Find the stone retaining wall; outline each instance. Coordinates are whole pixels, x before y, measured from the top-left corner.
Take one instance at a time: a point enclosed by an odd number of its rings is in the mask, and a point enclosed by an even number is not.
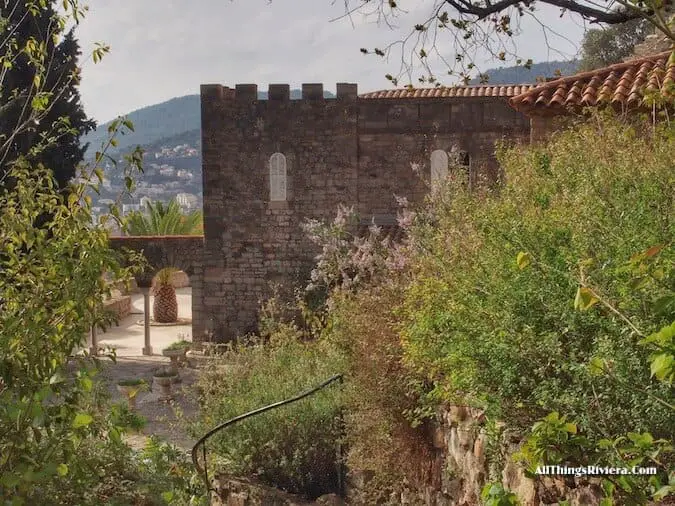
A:
[[[128,295],[119,295],[115,296],[104,302],[104,306],[106,310],[111,311],[115,316],[118,322],[122,320],[131,314],[131,297]]]
[[[567,498],[569,506],[595,506],[599,504],[602,494],[598,479],[549,477],[533,480],[525,476],[524,469],[510,458],[518,450],[519,440],[509,440],[506,432],[500,444],[504,458],[495,460],[488,457],[488,439],[484,426],[484,418],[481,411],[459,406],[453,406],[439,413],[433,435],[433,441],[436,452],[433,468],[437,474],[431,481],[439,486],[428,486],[422,490],[407,489],[393,495],[388,504],[431,506],[477,506],[482,504],[480,496],[483,487],[487,482],[501,481],[504,488],[516,494],[521,506],[552,506],[563,500]],[[367,504],[359,500],[360,490],[352,487],[349,492],[349,504],[356,505]],[[351,480],[364,488],[368,486],[367,480]]]

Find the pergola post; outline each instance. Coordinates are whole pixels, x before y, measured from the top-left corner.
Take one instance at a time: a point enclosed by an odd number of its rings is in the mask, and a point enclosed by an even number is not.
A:
[[[98,354],[98,342],[97,337],[96,324],[94,324],[91,328],[91,341],[90,345],[89,352],[91,356],[97,356]]]
[[[144,297],[144,346],[142,350],[142,354],[150,356],[153,352],[150,340],[150,287],[143,286],[139,288],[142,292]]]

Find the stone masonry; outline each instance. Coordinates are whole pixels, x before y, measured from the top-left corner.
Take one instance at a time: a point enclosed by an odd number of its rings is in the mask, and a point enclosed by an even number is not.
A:
[[[205,241],[201,269],[195,273],[200,290],[193,292],[193,338],[200,341],[208,329],[221,341],[256,330],[258,309],[274,283],[289,288],[301,286],[307,278],[316,252],[299,227],[306,218],[331,219],[340,203],[355,207],[363,220],[390,224],[396,215],[395,195],[419,202],[428,188],[411,169],[411,163],[417,163],[428,180],[432,150],[458,150],[468,154],[471,181],[481,176],[493,181],[498,176],[494,150],[495,142],[502,139],[526,143],[529,138],[529,120],[509,106],[505,96],[476,96],[384,98],[358,97],[356,84],[339,83],[336,99],[324,99],[322,84],[303,84],[301,100],[290,100],[289,85],[269,85],[269,100],[257,100],[257,85],[247,84],[231,88],[213,84],[201,86],[201,97]],[[286,159],[285,199],[271,200],[270,157],[275,153],[282,153]]]

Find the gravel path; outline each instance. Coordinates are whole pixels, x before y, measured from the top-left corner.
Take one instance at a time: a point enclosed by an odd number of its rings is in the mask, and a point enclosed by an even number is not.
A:
[[[188,451],[196,441],[187,434],[184,428],[189,419],[197,414],[197,401],[190,387],[197,378],[198,370],[182,366],[179,371],[182,381],[173,385],[174,400],[168,403],[159,399],[159,387],[152,387],[153,370],[169,364],[169,358],[155,356],[137,358],[117,357],[117,363],[104,362],[100,377],[105,383],[112,396],[111,402],[127,401],[123,395],[118,392],[116,386],[118,381],[126,379],[144,379],[153,390],[139,392],[136,403],[136,412],[146,419],[146,425],[140,433],[127,435],[127,443],[137,450],[144,447],[148,436],[155,435],[159,436],[168,442]],[[177,417],[177,412],[182,414]]]

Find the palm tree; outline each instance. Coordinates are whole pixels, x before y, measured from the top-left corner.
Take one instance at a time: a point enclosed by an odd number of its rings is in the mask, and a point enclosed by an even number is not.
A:
[[[187,214],[183,214],[176,200],[171,200],[167,206],[160,202],[147,202],[145,212],[133,212],[129,214],[125,229],[128,234],[134,236],[177,235],[196,235],[203,234],[203,211],[197,211]],[[175,288],[173,284],[173,274],[179,270],[169,267],[159,271],[155,279],[153,312],[155,321],[162,323],[177,322],[177,298]]]
[[[178,317],[178,308],[176,292],[172,282],[173,274],[179,270],[168,266],[167,268],[159,270],[155,279],[156,283],[154,287],[154,299],[153,308],[154,320],[159,323],[172,323],[177,321]]]
[[[133,212],[128,215],[128,220],[125,229],[128,235],[136,236],[145,235],[149,236],[158,235],[199,235],[203,233],[203,215],[202,211],[195,211],[184,215],[175,199],[165,205],[161,202],[147,202],[145,212]]]

